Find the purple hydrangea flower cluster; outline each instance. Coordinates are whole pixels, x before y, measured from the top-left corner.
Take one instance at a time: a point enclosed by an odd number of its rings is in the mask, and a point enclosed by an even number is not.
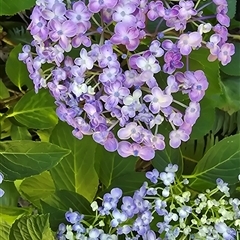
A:
[[[139,239],[148,240],[159,240],[163,239],[167,240],[182,239],[220,239],[231,240],[236,239],[240,232],[240,200],[236,198],[230,198],[229,189],[222,179],[217,179],[217,188],[193,196],[185,187],[190,182],[186,178],[181,180],[177,178],[176,174],[179,166],[170,164],[165,169],[165,171],[160,173],[156,169],[146,173],[146,177],[155,185],[150,185],[145,181],[140,189],[136,190],[132,196],[123,196],[123,191],[119,188],[113,188],[110,193],[106,193],[103,197],[101,207],[95,200],[91,205],[93,211],[96,211],[96,218],[93,225],[85,227],[84,216],[71,210],[66,213],[66,220],[73,225],[60,224],[57,235],[59,239],[71,239],[69,236],[76,236],[72,239],[115,239],[121,235],[127,240],[135,240]],[[224,194],[221,198],[213,196],[220,193]],[[102,229],[104,227],[105,234]]]
[[[4,176],[0,171],[0,184],[3,182]],[[0,198],[3,197],[3,196],[5,192],[4,190],[0,188]]]
[[[34,39],[31,46],[25,45],[19,59],[26,64],[37,93],[40,88],[48,88],[56,101],[58,117],[74,128],[72,132],[75,137],[82,139],[84,135],[92,135],[93,139],[111,152],[117,151],[122,157],[137,156],[145,160],[150,160],[154,158],[156,150],[163,150],[167,140],[172,148],[178,148],[182,141],[188,141],[193,126],[200,115],[200,103],[208,87],[208,80],[202,70],[193,71],[189,70],[189,55],[192,51],[205,46],[210,49],[209,62],[218,59],[224,65],[229,63],[234,52],[234,44],[226,43],[228,35],[227,27],[229,23],[226,1],[214,0],[212,4],[217,4],[217,12],[215,16],[219,23],[214,26],[204,21],[213,16],[202,16],[202,10],[206,5],[198,6],[200,1],[196,2],[189,0],[180,0],[178,4],[159,0],[155,1],[139,0],[102,0],[76,1],[68,6],[61,0],[37,0],[31,16],[31,22],[28,28]],[[168,140],[160,132],[161,125],[165,122],[169,123],[171,127]],[[183,104],[174,98],[179,93],[188,95],[190,102]],[[149,32],[147,28],[148,23],[156,20],[160,21],[154,33]],[[187,32],[187,25],[194,20],[199,27],[193,32]],[[75,58],[70,56],[73,49],[78,49],[80,54]],[[161,32],[157,32],[161,24],[165,24],[167,28]],[[166,80],[162,81],[159,73],[166,75]],[[213,32],[208,41],[204,40],[208,37],[210,31]],[[37,54],[31,52],[34,47]]]

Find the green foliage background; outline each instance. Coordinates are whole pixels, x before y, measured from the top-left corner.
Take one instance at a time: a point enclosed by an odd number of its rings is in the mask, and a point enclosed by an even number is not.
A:
[[[65,221],[64,214],[70,207],[84,214],[90,223],[94,216],[89,204],[98,196],[102,196],[104,192],[109,191],[114,187],[120,187],[125,194],[131,194],[146,180],[143,172],[154,167],[162,172],[168,163],[177,163],[180,169],[179,175],[183,174],[191,180],[190,187],[195,191],[200,191],[214,185],[215,179],[219,176],[237,189],[237,176],[240,172],[240,70],[239,66],[240,44],[238,40],[235,41],[236,53],[231,63],[223,68],[216,62],[210,64],[207,60],[208,53],[205,49],[190,54],[190,65],[192,70],[203,69],[209,81],[209,88],[204,99],[201,103],[201,115],[193,129],[190,141],[184,144],[178,149],[172,149],[168,147],[163,151],[158,151],[150,166],[146,165],[139,159],[132,157],[122,159],[118,154],[105,151],[103,147],[98,145],[88,136],[79,142],[71,133],[71,128],[65,123],[59,122],[55,112],[54,100],[48,91],[44,89],[35,94],[32,82],[29,78],[26,66],[18,60],[18,55],[21,51],[23,44],[31,42],[31,37],[26,30],[26,23],[9,19],[0,23],[7,36],[1,39],[9,53],[6,63],[2,61],[0,65],[1,72],[0,77],[0,171],[5,175],[5,180],[1,186],[6,192],[4,198],[0,198],[0,234],[2,240],[35,240],[54,239],[53,231],[57,230],[58,224]],[[18,1],[14,0],[0,0],[0,16],[19,14],[35,5],[35,0]],[[230,31],[240,27],[240,22],[234,19],[236,11],[236,0],[229,0],[229,15],[232,19]],[[168,127],[162,127],[163,134],[169,132]],[[19,199],[27,201],[19,207]],[[180,95],[178,101],[184,101]],[[214,11],[210,7],[208,11]]]

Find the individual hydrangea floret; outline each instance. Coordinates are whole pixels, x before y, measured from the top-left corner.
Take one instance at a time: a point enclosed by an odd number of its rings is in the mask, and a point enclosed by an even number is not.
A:
[[[225,183],[222,179],[218,178],[216,181],[217,185],[217,188],[223,193],[227,196],[231,195],[229,193],[229,188],[227,183]]]

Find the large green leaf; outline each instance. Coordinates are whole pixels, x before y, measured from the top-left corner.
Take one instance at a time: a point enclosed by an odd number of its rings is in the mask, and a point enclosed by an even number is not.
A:
[[[13,240],[53,240],[55,239],[51,230],[49,223],[49,214],[45,214],[41,215],[36,215],[28,217],[26,216],[22,217],[14,222],[14,223],[11,228],[10,233],[10,239]]]
[[[217,178],[222,178],[226,182],[230,184],[235,184],[238,180],[238,176],[240,172],[240,134],[237,134],[226,138],[219,142],[211,148],[197,164],[193,173],[190,178],[194,179],[191,185],[193,188],[196,183],[198,186],[202,185],[198,182],[201,181],[216,183],[215,182]]]
[[[3,181],[0,186],[0,188],[4,190],[5,194],[4,193],[4,197],[0,198],[0,207],[3,206],[8,206],[17,207],[18,203],[18,202],[20,195],[16,188],[14,184],[14,182],[4,181]]]
[[[240,43],[238,42],[236,42],[234,43],[235,47],[235,53],[232,57],[232,58],[231,62],[227,65],[225,66],[221,66],[221,68],[220,68],[224,73],[229,75],[232,76],[240,76],[240,70],[239,66],[240,62],[239,55],[240,57]]]
[[[23,127],[17,126],[13,124],[11,127],[11,139],[14,140],[31,140],[32,138],[32,137],[27,128],[25,127]]]
[[[98,174],[100,181],[106,186],[104,187],[108,187],[114,179],[121,176],[121,175],[125,175],[126,173],[130,174],[134,171],[136,162],[136,158],[134,157],[123,158],[117,153],[111,153],[107,151],[101,146],[99,146],[101,145],[97,146],[96,155],[96,169],[98,169]]]
[[[27,70],[26,65],[22,62],[18,60],[18,56],[22,51],[22,46],[23,45],[19,44],[11,51],[7,61],[6,64],[6,72],[9,78],[12,82],[14,84],[20,89],[25,85],[28,86],[29,90],[33,86],[32,82],[29,77],[29,73]],[[1,2],[0,4],[1,6]]]
[[[12,225],[13,222],[17,219],[21,217],[22,215],[29,214],[29,209],[16,207],[11,207],[1,206],[0,209],[0,220],[4,220],[7,224]]]
[[[40,199],[46,198],[54,192],[55,192],[55,187],[53,181],[49,172],[45,171],[39,175],[34,176],[24,179],[20,186],[20,190],[24,197],[30,202],[36,206],[40,208]]]
[[[166,168],[168,164],[177,164],[179,168],[177,174],[180,175],[181,175],[183,168],[183,160],[180,148],[176,149],[174,149],[167,145],[165,149],[161,151],[156,151],[156,153],[155,157],[152,161],[153,166],[160,172],[165,171],[165,166]]]
[[[10,230],[11,226],[1,219],[0,222],[0,226],[1,240],[9,240],[9,238]]]
[[[218,106],[221,109],[227,112],[231,115],[239,110],[240,110],[240,77],[226,77],[222,80],[221,84],[223,92],[223,93],[220,98],[220,100]]]
[[[0,170],[3,174],[6,180],[13,181],[17,179],[22,179],[29,176],[36,175],[44,171],[48,170],[52,168],[65,156],[69,154],[70,150],[67,150],[53,144],[45,142],[36,142],[25,140],[19,141],[6,141],[0,143]]]
[[[77,211],[85,216],[84,219],[90,223],[95,217],[95,213],[93,212],[87,199],[86,199],[82,196],[74,192],[69,191],[65,190],[55,192],[48,197],[43,200],[41,200],[41,205],[44,213],[50,213],[50,219],[51,227],[55,230],[57,229],[58,225],[62,222],[66,222],[65,218],[65,214],[69,209],[70,207],[73,211]]]
[[[32,90],[25,94],[18,102],[15,106],[12,113],[9,114],[8,117],[13,117],[19,122],[29,128],[43,129],[50,128],[56,125],[58,121],[57,115],[56,115],[55,111],[55,107],[54,100],[48,91],[44,89],[41,89],[37,95],[33,90]]]
[[[93,141],[91,137],[86,136],[81,140],[75,138],[72,134],[72,127],[63,122],[59,122],[57,126],[53,130],[52,134],[50,138],[50,142],[67,149],[71,149],[71,153],[62,160],[57,166],[50,170],[52,177],[57,189],[60,190],[64,189],[78,193],[82,195],[90,201],[93,199],[98,188],[99,181],[98,178],[97,173],[94,167],[94,163],[96,148],[97,144]]]
[[[35,0],[26,0],[22,1],[10,0],[0,0],[0,16],[3,15],[12,15],[16,14],[21,11],[23,11],[30,8],[35,5]]]

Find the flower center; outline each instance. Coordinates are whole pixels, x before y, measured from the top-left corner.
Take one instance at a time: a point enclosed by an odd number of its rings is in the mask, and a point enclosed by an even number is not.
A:
[[[129,75],[129,78],[134,78],[134,73],[131,72]]]
[[[180,134],[178,132],[175,136],[176,138],[180,138]]]
[[[133,134],[137,132],[136,131],[133,127],[133,129],[131,129],[131,133]]]
[[[38,22],[37,25],[40,29],[43,25],[41,22]]]
[[[64,33],[62,32],[64,31],[60,30],[56,32],[59,34],[57,35],[62,35]]]
[[[120,96],[119,92],[115,92],[114,95],[115,97],[119,97]]]
[[[224,51],[223,53],[224,55],[228,55],[228,51]]]
[[[126,15],[124,11],[123,11],[120,13],[123,18],[125,15]]]
[[[157,142],[157,138],[155,136],[152,138],[152,142]]]
[[[133,153],[134,156],[138,156],[138,150],[134,150]]]
[[[196,89],[197,87],[197,90],[202,90],[202,86],[201,85],[197,85]]]
[[[151,70],[151,65],[147,64],[149,65],[146,65],[145,69],[147,70]]]
[[[81,16],[79,15],[77,15],[76,18],[79,22],[81,20]]]
[[[166,9],[165,12],[166,15],[170,15],[170,10],[168,9]]]

